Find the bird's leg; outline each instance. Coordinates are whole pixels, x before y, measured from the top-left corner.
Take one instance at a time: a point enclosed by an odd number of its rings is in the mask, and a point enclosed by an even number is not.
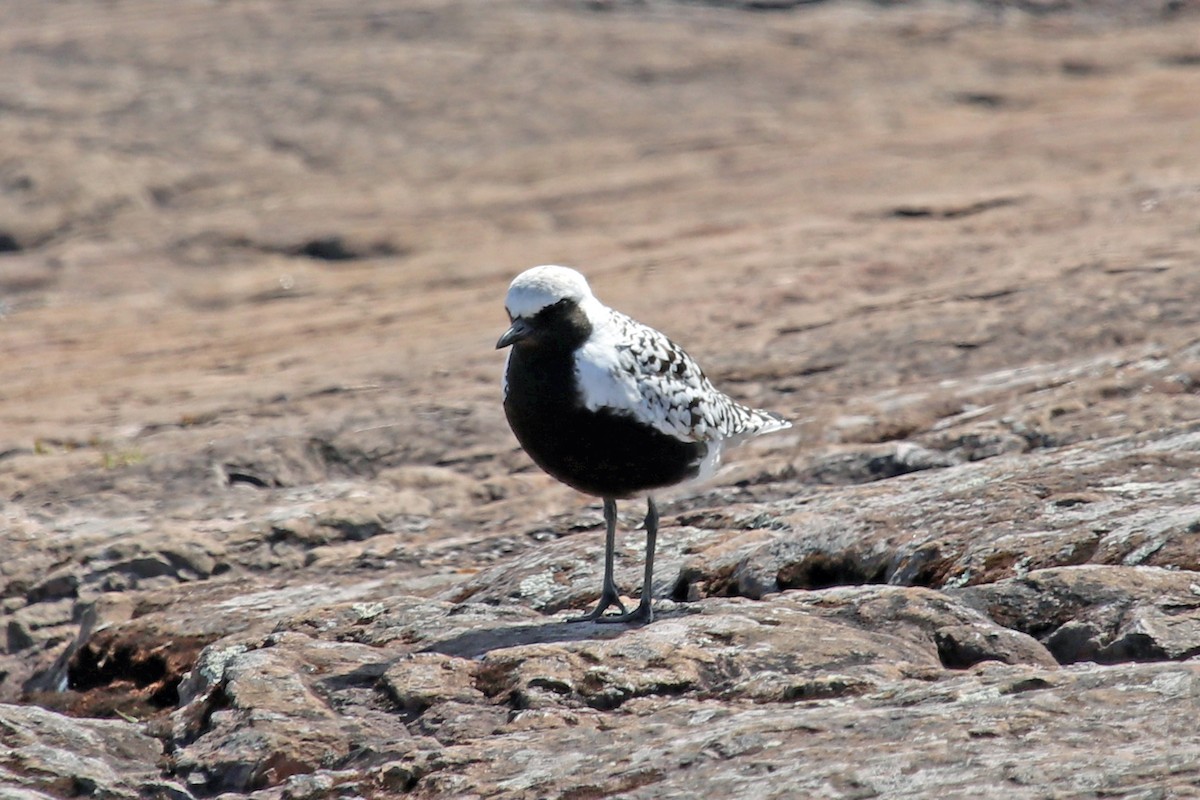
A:
[[[568,622],[580,622],[598,620],[609,607],[616,605],[620,610],[623,616],[626,612],[614,580],[614,561],[616,518],[616,500],[604,497],[603,505],[606,528],[605,553],[605,564],[602,591],[597,607],[592,611],[582,616],[569,619]]]
[[[652,605],[652,579],[659,515],[654,499],[648,496],[645,524],[647,537],[644,578],[639,606],[630,612],[596,618],[597,622],[612,623],[649,623],[653,620]]]

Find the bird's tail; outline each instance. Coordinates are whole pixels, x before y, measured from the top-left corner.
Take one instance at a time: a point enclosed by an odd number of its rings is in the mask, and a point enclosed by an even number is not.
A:
[[[752,435],[760,435],[790,428],[793,423],[776,413],[761,409],[753,409],[751,420],[746,432]]]

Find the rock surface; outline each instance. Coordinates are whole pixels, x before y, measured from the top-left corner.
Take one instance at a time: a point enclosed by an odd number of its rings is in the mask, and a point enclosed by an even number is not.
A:
[[[0,798],[334,798],[383,796],[525,798],[820,797],[1200,797],[1200,322],[1200,16],[1190,2],[860,4],[611,2],[126,2],[0,6],[0,389]],[[565,623],[598,594],[602,541],[599,505],[542,477],[516,447],[499,411],[501,296],[516,271],[546,261],[582,267],[603,299],[678,338],[730,394],[790,416],[796,427],[736,451],[718,481],[663,502],[654,624],[640,628]],[[640,507],[622,502],[616,578],[633,597],[641,591]]]

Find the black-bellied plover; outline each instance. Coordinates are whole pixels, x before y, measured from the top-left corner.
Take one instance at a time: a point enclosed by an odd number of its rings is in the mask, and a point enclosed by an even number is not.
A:
[[[697,363],[665,335],[601,304],[580,272],[560,266],[538,266],[521,273],[512,281],[505,300],[512,326],[498,339],[497,349],[511,346],[504,374],[504,408],[509,424],[525,452],[548,474],[579,491],[602,498],[606,532],[604,578],[597,608],[570,621],[651,622],[652,577],[658,518],[653,492],[711,476],[718,466],[723,448],[746,438],[786,428],[791,424],[774,413],[743,406],[713,387]],[[613,577],[617,499],[647,496],[645,572],[638,607],[626,612]],[[610,615],[603,613],[615,604],[621,613]]]

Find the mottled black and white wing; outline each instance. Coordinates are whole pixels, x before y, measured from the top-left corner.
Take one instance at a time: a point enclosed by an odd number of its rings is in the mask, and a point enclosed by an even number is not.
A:
[[[584,404],[591,410],[606,408],[630,415],[639,421],[680,440],[713,442],[756,435],[790,427],[790,423],[772,413],[741,405],[714,387],[694,360],[681,348],[660,332],[611,309],[606,308],[592,320],[594,328],[591,338],[576,353],[576,371]]]

